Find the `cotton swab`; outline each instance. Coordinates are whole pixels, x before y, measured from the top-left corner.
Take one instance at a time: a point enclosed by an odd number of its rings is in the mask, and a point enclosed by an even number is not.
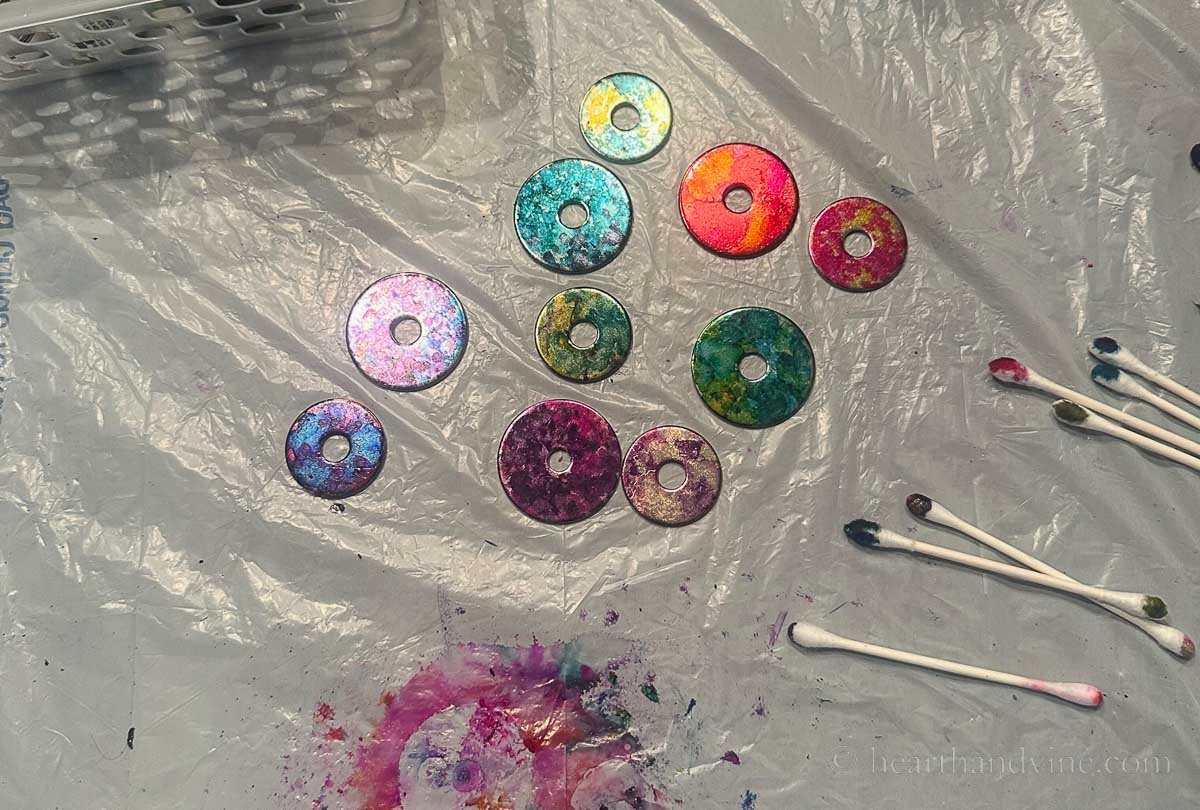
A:
[[[801,648],[842,650],[928,669],[1024,689],[1053,696],[1083,706],[1094,708],[1100,706],[1103,700],[1103,693],[1093,685],[1082,683],[1045,681],[880,646],[842,637],[809,623],[793,623],[787,631],[791,641]]]
[[[911,494],[905,502],[910,513],[919,518],[957,531],[1028,567],[1045,574],[1073,581],[1069,576],[1038,559],[960,518],[939,503],[921,494]],[[1097,605],[1132,624],[1150,636],[1166,650],[1184,659],[1191,659],[1195,653],[1195,642],[1186,634],[1176,628],[1163,624],[1158,624],[1129,614],[1112,606],[1096,601]]]
[[[1154,441],[1106,420],[1069,399],[1061,399],[1053,403],[1053,413],[1059,421],[1070,426],[1105,434],[1128,442],[1144,450],[1164,457],[1200,472],[1200,459],[1162,443]]]
[[[1051,381],[1014,359],[1005,357],[995,359],[989,363],[989,370],[993,377],[1002,382],[1021,385],[1058,397],[1070,399],[1098,413],[1163,442],[1170,444],[1195,456],[1200,456],[1200,443],[1194,442],[1151,423],[1131,415]]]
[[[1095,338],[1089,348],[1089,352],[1097,359],[1138,375],[1196,406],[1200,406],[1200,394],[1150,367],[1110,337]]]
[[[1095,587],[975,556],[908,538],[883,528],[877,523],[863,519],[857,519],[844,526],[844,533],[855,543],[866,548],[897,549],[939,559],[1006,577],[1103,602],[1137,615],[1161,621],[1167,614],[1167,607],[1161,598],[1145,594],[1117,591]]]
[[[1097,383],[1119,394],[1146,402],[1174,418],[1195,429],[1200,429],[1200,418],[1152,392],[1129,374],[1116,367],[1105,362],[1100,362],[1092,370],[1091,377]]]

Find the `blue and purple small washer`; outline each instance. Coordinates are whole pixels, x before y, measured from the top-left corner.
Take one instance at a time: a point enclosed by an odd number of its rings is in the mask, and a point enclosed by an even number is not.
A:
[[[294,479],[307,491],[320,497],[334,499],[352,496],[364,490],[375,478],[382,466],[386,452],[386,439],[380,422],[372,412],[360,403],[343,397],[323,401],[310,406],[294,422],[287,436],[285,448],[287,466]],[[322,452],[325,442],[336,435],[349,441],[349,452],[339,461],[330,461]]]

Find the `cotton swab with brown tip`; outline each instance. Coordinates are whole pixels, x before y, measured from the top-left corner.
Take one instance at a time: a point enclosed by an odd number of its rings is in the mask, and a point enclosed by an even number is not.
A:
[[[994,683],[1007,685],[1057,697],[1075,704],[1091,708],[1100,707],[1104,694],[1092,684],[1046,681],[931,657],[845,638],[808,623],[794,623],[788,629],[789,639],[797,646],[808,649],[832,649],[846,651],[932,670]]]
[[[957,531],[1030,568],[1045,574],[1078,582],[1059,570],[960,518],[941,504],[922,494],[911,494],[905,502],[910,514],[927,521]],[[1184,632],[1168,625],[1151,622],[1107,604],[1093,600],[1099,606],[1143,631],[1169,652],[1184,659],[1191,659],[1195,654],[1195,642]]]
[[[986,572],[1103,602],[1140,616],[1162,621],[1167,614],[1167,607],[1161,598],[1151,595],[1105,589],[1051,576],[1024,568],[1013,566],[915,540],[883,528],[877,523],[862,518],[847,523],[843,530],[848,538],[864,548],[902,550],[954,563]]]

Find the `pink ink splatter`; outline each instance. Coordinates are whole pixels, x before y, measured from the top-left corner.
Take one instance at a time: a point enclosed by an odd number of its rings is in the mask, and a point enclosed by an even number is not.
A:
[[[314,711],[314,720],[326,722],[333,720],[335,716],[335,713],[332,707],[327,703],[321,702]]]
[[[454,646],[380,701],[384,712],[354,750],[345,753],[353,769],[340,790],[354,810],[507,810],[530,807],[547,810],[634,806],[648,810],[666,810],[660,792],[645,780],[640,742],[627,731],[631,717],[614,677],[601,677],[621,665],[614,661],[600,671],[580,662],[576,644],[534,645],[522,648],[469,645]],[[322,723],[334,715],[318,706],[315,718]]]

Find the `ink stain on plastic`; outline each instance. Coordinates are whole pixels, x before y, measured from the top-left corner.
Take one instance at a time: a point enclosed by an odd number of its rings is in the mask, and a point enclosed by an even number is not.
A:
[[[453,645],[395,689],[384,692],[377,707],[346,713],[341,725],[332,725],[337,714],[328,703],[319,703],[313,713],[313,751],[308,764],[295,753],[284,754],[283,779],[288,798],[305,798],[318,810],[335,806],[352,810],[467,810],[534,807],[550,810],[628,806],[651,810],[666,810],[669,801],[648,774],[654,762],[632,730],[646,728],[634,719],[634,710],[647,706],[633,698],[636,692],[621,685],[643,682],[638,691],[654,690],[652,672],[640,677],[630,670],[641,664],[635,651],[593,667],[582,661],[578,643],[535,644],[520,647],[467,644]]]

